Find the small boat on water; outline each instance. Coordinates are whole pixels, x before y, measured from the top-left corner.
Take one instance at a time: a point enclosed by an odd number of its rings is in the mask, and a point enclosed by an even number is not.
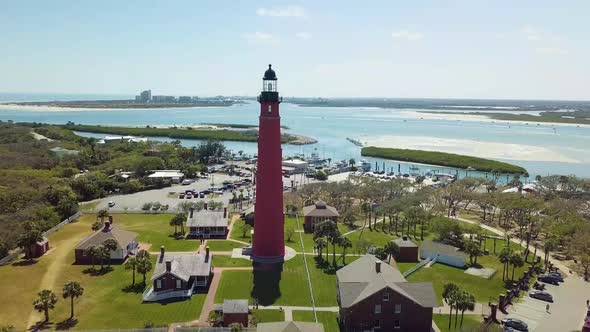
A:
[[[415,176],[419,176],[420,174],[420,168],[414,165],[412,165],[409,167],[410,173],[410,175],[414,177]]]

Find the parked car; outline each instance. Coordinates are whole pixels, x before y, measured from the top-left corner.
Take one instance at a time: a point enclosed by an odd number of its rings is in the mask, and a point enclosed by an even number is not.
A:
[[[179,195],[179,199],[184,199],[185,195],[185,193],[180,193]]]
[[[548,302],[553,302],[553,298],[552,295],[544,291],[535,290],[535,291],[530,292],[529,295],[532,298]]]
[[[207,195],[203,192],[201,192],[197,195],[199,195],[199,198],[205,198],[206,196]]]
[[[547,275],[553,277],[559,281],[559,282],[563,282],[564,280],[563,281],[563,276],[558,272],[550,272],[548,273],[547,274]]]
[[[193,181],[193,180],[188,179],[184,179],[182,182],[182,185],[188,185],[194,182]]]
[[[113,201],[109,201],[108,203],[108,207],[112,207],[115,206],[115,202]]]
[[[528,332],[528,324],[523,321],[519,319],[513,318],[506,318],[502,320],[502,325],[503,323],[504,327],[508,327],[518,331]]]
[[[186,199],[192,199],[192,193],[187,193],[185,196]]]
[[[538,280],[542,282],[554,285],[559,285],[559,279],[553,276],[547,275],[548,274],[543,274],[538,277]]]
[[[221,189],[217,189],[212,192],[215,194],[221,194],[219,195],[223,194],[223,190]]]

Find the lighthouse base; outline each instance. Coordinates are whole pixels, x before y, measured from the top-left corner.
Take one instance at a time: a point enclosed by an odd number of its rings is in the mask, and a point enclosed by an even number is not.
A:
[[[292,247],[285,246],[285,256],[257,256],[253,255],[252,251],[252,247],[241,248],[237,248],[233,250],[232,254],[232,258],[241,258],[251,260],[255,262],[272,264],[273,263],[278,263],[287,261],[295,257],[297,253]]]

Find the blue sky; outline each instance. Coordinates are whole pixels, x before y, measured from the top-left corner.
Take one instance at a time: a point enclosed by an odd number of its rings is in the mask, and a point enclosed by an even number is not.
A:
[[[0,13],[0,92],[92,93],[97,94],[134,94],[143,89],[151,88],[154,94],[189,94],[193,95],[242,94],[255,95],[261,87],[260,79],[268,63],[273,63],[279,78],[279,89],[284,96],[471,98],[559,99],[589,99],[590,55],[590,1],[499,0],[491,1],[468,0],[310,1],[36,1],[2,1]]]

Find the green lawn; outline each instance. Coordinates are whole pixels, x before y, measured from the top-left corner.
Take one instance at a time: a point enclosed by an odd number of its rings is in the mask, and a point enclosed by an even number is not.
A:
[[[436,324],[441,331],[442,332],[461,331],[468,332],[475,331],[480,331],[482,320],[480,315],[475,315],[465,314],[463,319],[463,323],[462,327],[458,326],[460,325],[461,316],[459,313],[458,321],[456,330],[454,327],[455,316],[453,315],[452,321],[452,325],[451,329],[448,329],[449,319],[449,314],[434,314],[433,319]],[[494,331],[493,329],[489,331]]]
[[[323,324],[325,332],[340,332],[338,321],[338,313],[334,312],[330,312],[318,311],[317,314],[318,322]],[[293,321],[311,322],[315,322],[313,311],[293,311]]]
[[[165,246],[167,251],[196,251],[200,244],[200,240],[189,240],[182,238],[177,239],[173,237],[174,227],[169,225],[170,219],[174,216],[171,214],[113,214],[114,224],[139,234],[138,238],[138,242],[151,244],[150,251],[159,251],[160,246]]]
[[[240,219],[235,221],[232,229],[230,234],[230,238],[233,239],[245,242],[251,242],[251,236],[249,232],[247,232],[243,238],[242,234],[243,236],[242,229],[242,225],[244,225],[244,221]]]
[[[285,316],[284,311],[276,310],[253,310],[253,314],[257,317],[259,323],[281,322],[285,320]]]
[[[84,290],[84,295],[75,301],[75,307],[77,323],[73,328],[80,329],[142,328],[147,321],[159,326],[174,322],[198,319],[206,294],[194,295],[190,300],[165,303],[142,304],[141,293],[142,287],[134,291],[127,288],[131,283],[131,272],[124,270],[123,265],[112,265],[112,271],[102,275],[93,275],[85,272],[89,266],[71,264],[74,260],[73,248],[86,236],[91,233],[90,227],[96,218],[92,215],[84,215],[78,222],[67,225],[49,237],[50,246],[54,249],[30,266],[18,263],[0,267],[0,293],[5,302],[11,304],[4,307],[0,316],[0,325],[14,325],[17,330],[25,330],[28,319],[33,310],[31,303],[40,289],[50,289],[58,295],[58,302],[55,310],[50,311],[51,328],[55,328],[69,317],[69,301],[61,299],[61,290],[64,283],[71,280],[80,282]],[[32,322],[36,322],[41,316],[35,312]],[[125,219],[115,215],[115,222]],[[132,218],[144,215],[131,215]],[[136,279],[141,282],[141,275]]]
[[[247,267],[252,266],[252,262],[248,260],[239,258],[231,258],[231,256],[227,255],[215,255],[212,261],[214,267]]]
[[[261,290],[257,292],[260,304],[265,305],[311,306],[311,301],[305,268],[302,255],[298,255],[285,263],[279,280],[273,279],[272,274],[262,271],[260,284]],[[251,304],[253,304],[254,275],[252,271],[224,271],[222,275],[215,299],[215,303],[222,303],[224,298],[248,298]],[[334,272],[326,272],[321,267],[316,265],[316,261],[313,256],[307,256],[316,306],[336,306],[336,277]],[[213,260],[215,266],[219,266],[218,255]],[[351,262],[357,257],[347,257],[347,263]]]
[[[238,243],[233,241],[221,240],[208,240],[207,243],[211,251],[231,251],[235,248],[241,248],[247,246],[244,244]]]

